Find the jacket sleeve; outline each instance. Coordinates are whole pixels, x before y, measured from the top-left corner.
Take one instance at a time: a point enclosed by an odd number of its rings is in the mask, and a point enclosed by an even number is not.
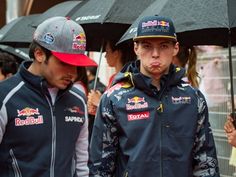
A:
[[[208,108],[204,97],[200,91],[197,91],[198,103],[198,122],[196,136],[195,140],[194,153],[193,172],[193,176],[196,177],[220,177],[219,171],[218,162],[216,154],[216,150],[213,136],[209,121]]]
[[[86,117],[85,122],[81,128],[81,130],[79,136],[77,140],[75,149],[76,157],[76,177],[88,177],[89,173],[88,164],[88,119],[87,112],[85,113]],[[87,107],[84,108],[87,109]]]
[[[113,176],[115,170],[116,162],[117,144],[118,146],[117,135],[117,130],[116,123],[112,107],[112,104],[109,98],[105,95],[103,95],[98,109],[97,112],[93,129],[89,153],[90,153],[89,163],[90,173],[90,177],[105,177],[103,176],[109,177]]]
[[[7,118],[6,108],[4,104],[1,106],[0,115],[0,144],[1,144],[5,130],[6,129],[7,121],[8,121]]]

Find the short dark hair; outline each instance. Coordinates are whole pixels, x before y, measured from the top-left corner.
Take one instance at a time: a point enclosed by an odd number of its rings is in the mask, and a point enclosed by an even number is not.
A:
[[[112,51],[119,50],[120,50],[122,54],[121,58],[121,62],[123,66],[127,63],[133,61],[137,59],[135,58],[137,58],[135,53],[133,49],[134,48],[133,43],[134,42],[124,42],[117,45],[116,46],[117,41],[115,40],[108,40],[107,39],[106,44],[109,43],[110,46]]]
[[[40,45],[35,41],[34,41],[30,44],[29,49],[29,56],[31,59],[35,59],[34,54],[36,48],[41,48],[45,54],[46,55],[46,59],[47,61],[52,54],[51,51]]]
[[[93,76],[96,76],[97,68],[98,67],[94,67],[92,66],[90,67],[86,67],[86,70],[90,71]]]
[[[14,74],[17,72],[19,64],[18,63],[16,59],[13,55],[3,52],[0,52],[0,65],[1,71],[4,76],[8,76],[6,75],[11,73]]]

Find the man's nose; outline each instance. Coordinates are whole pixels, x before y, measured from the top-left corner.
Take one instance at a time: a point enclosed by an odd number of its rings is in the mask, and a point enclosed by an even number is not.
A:
[[[68,72],[66,73],[71,73],[69,74],[73,75],[77,74],[77,67],[72,65],[70,66],[71,65],[67,66],[68,67],[64,69]]]
[[[159,47],[154,47],[152,53],[153,58],[154,57],[158,57],[159,55],[160,50]]]

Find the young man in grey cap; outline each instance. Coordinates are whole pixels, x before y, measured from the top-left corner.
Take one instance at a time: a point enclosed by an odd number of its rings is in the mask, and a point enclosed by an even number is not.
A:
[[[185,75],[184,69],[175,66],[171,64],[174,56],[178,53],[179,47],[177,40],[173,23],[169,18],[158,16],[150,16],[142,19],[139,24],[136,37],[134,39],[134,49],[139,59],[127,66],[118,74],[112,87],[106,91],[101,100],[96,117],[93,130],[90,148],[90,156],[89,165],[91,177],[105,177],[111,176],[122,177],[219,177],[219,172],[215,146],[208,119],[208,111],[206,102],[201,92],[182,80]]]
[[[85,34],[81,26],[75,22],[64,17],[54,17],[45,21],[37,27],[33,37],[33,41],[30,47],[30,57],[33,58],[33,62],[24,62],[21,66],[18,73],[9,79],[0,83],[0,177],[84,177],[88,177],[88,169],[87,165],[88,157],[88,130],[87,109],[84,94],[72,86],[77,77],[77,66],[96,66],[96,63],[87,57],[84,53],[86,46]]]

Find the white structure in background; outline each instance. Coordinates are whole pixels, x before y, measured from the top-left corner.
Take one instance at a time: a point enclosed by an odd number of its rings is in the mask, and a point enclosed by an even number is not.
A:
[[[108,85],[109,79],[111,75],[115,73],[115,69],[111,67],[108,66],[105,56],[105,53],[102,54],[101,62],[99,70],[98,78],[99,76],[100,81],[106,85]],[[98,63],[99,63],[100,53],[101,52],[90,52],[89,55],[89,57],[93,59]]]
[[[6,22],[8,23],[18,17],[21,16],[29,15],[29,13],[33,3],[33,0],[6,0],[6,4],[7,8],[6,13]]]

